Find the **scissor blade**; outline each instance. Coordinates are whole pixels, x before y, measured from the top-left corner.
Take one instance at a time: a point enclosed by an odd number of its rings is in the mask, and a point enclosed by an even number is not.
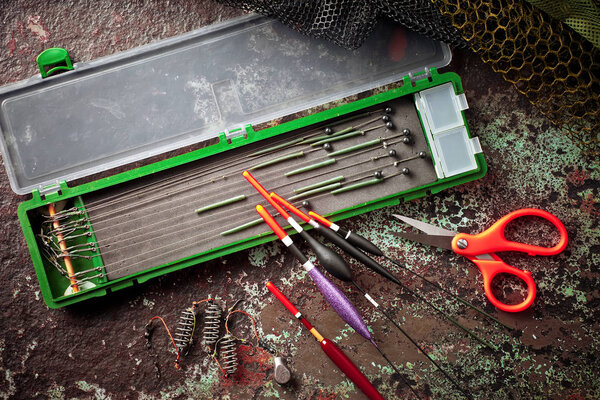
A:
[[[451,242],[453,238],[445,235],[432,235],[415,233],[395,232],[394,235],[420,243],[427,245],[438,247],[450,250],[452,250]]]
[[[454,237],[457,233],[439,227],[434,225],[419,221],[409,217],[393,214],[394,217],[420,230],[429,235],[443,236],[447,236]]]

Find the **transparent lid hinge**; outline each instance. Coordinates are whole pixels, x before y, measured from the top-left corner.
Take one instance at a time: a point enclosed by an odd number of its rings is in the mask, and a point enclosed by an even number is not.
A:
[[[231,143],[233,139],[237,137],[242,136],[246,137],[246,132],[243,126],[238,128],[230,129],[225,131],[225,136],[227,140],[228,143]]]
[[[56,181],[50,184],[43,185],[39,185],[37,190],[41,196],[49,197],[47,196],[51,195],[60,195],[61,186],[58,180],[56,180]]]
[[[429,68],[425,66],[424,71],[425,72],[414,73],[410,72],[408,75],[411,83],[413,87],[416,86],[417,81],[424,80],[431,80],[431,72]]]

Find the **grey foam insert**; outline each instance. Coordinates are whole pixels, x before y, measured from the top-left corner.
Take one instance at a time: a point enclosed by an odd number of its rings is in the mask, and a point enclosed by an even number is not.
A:
[[[228,236],[220,236],[221,232],[259,218],[255,210],[255,204],[263,204],[273,215],[277,214],[242,176],[241,172],[252,165],[300,150],[307,146],[297,146],[251,159],[245,157],[257,149],[285,142],[306,134],[314,128],[308,127],[263,141],[224,152],[155,174],[85,195],[84,200],[95,231],[109,280],[115,279],[212,250],[269,231],[265,223]],[[407,96],[385,103],[394,109],[390,117],[394,126],[392,130],[381,128],[356,137],[332,143],[334,151],[373,139],[398,135],[405,127],[411,131],[411,144],[397,143],[386,149],[378,146],[365,153],[346,158],[331,166],[287,178],[284,173],[298,167],[327,159],[327,152],[323,150],[308,152],[303,157],[286,161],[252,172],[268,191],[275,191],[285,198],[293,195],[293,189],[343,175],[346,183],[362,178],[369,179],[375,170],[381,169],[386,177],[405,167],[410,168],[410,174],[396,176],[372,186],[336,195],[327,193],[307,198],[316,212],[326,214],[406,191],[437,180],[427,144],[412,98]],[[334,132],[383,115],[382,105],[358,112],[371,111],[375,113],[347,122],[329,124]],[[199,214],[193,210],[242,194],[246,196],[244,200]],[[388,153],[391,148],[397,150],[396,160],[387,157],[357,165],[357,162]],[[428,156],[401,163],[396,167],[392,166],[393,161],[414,156],[424,150]],[[381,125],[384,121],[377,121],[364,128]],[[281,217],[277,217],[282,226],[287,225]]]

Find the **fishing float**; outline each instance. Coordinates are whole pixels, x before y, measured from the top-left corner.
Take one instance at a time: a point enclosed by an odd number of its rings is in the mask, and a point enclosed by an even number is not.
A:
[[[353,279],[351,270],[348,266],[347,269],[333,268],[326,270],[333,276],[342,281],[351,283],[369,302],[372,305],[384,315],[419,351],[423,353],[428,360],[450,381],[455,388],[468,398],[471,398],[456,381],[420,346],[391,316],[391,313],[374,300],[375,299]],[[318,230],[318,232],[323,233],[322,227],[314,220],[280,196],[275,193],[271,193],[271,197],[282,206]],[[359,240],[356,234],[354,240],[359,242],[372,250],[373,246],[366,246],[367,239]],[[339,242],[338,239],[345,240],[338,236],[333,241],[334,243]],[[326,237],[332,237],[327,232]],[[324,230],[328,232],[332,231]]]
[[[309,273],[319,288],[324,297],[340,317],[371,343],[417,397],[419,396],[390,359],[376,343],[359,313],[345,295],[323,275],[294,244],[292,240],[267,211],[260,204],[256,206],[258,213],[278,237],[296,257]],[[312,247],[320,262],[326,269],[340,275],[346,275],[351,278],[350,268],[340,256],[308,235],[300,226],[266,191],[260,184],[248,171],[244,171],[244,176],[249,182],[279,213],[304,238],[308,238],[307,243]],[[337,258],[342,261],[337,263]]]
[[[371,400],[383,400],[384,398],[377,390],[368,379],[344,352],[333,341],[322,336],[287,298],[272,282],[267,282],[266,285],[271,292],[286,308],[293,315],[304,325],[320,344],[322,350],[347,377]]]

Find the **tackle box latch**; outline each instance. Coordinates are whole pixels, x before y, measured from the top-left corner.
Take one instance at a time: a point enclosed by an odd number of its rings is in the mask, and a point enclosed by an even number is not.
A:
[[[412,86],[416,86],[417,82],[417,81],[424,80],[424,79],[430,81],[432,76],[431,73],[430,69],[426,66],[423,72],[415,73],[410,72],[408,75]]]
[[[64,71],[73,70],[74,68],[67,50],[63,48],[56,47],[47,49],[40,53],[36,59],[36,60],[42,79],[58,72]]]

